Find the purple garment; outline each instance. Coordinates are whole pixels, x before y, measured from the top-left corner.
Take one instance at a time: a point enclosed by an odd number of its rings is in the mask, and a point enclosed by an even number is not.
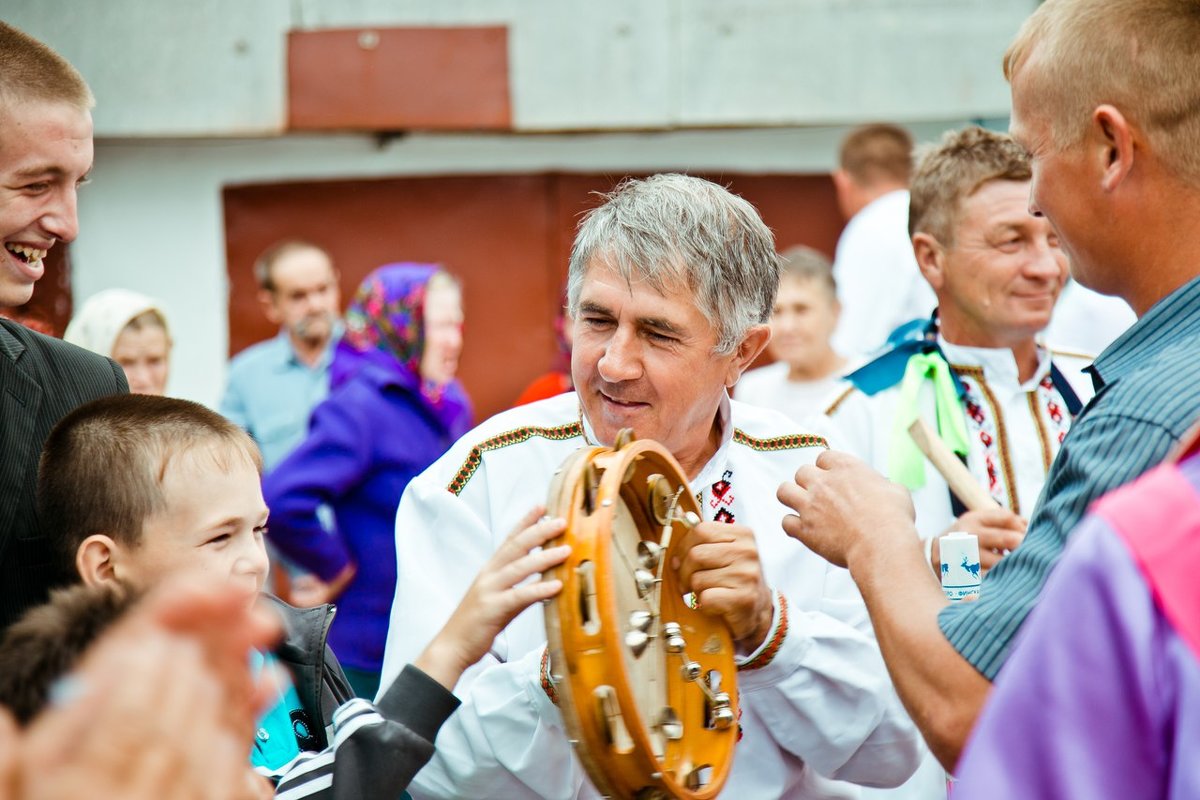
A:
[[[1014,653],[1000,673],[991,696],[960,763],[952,800],[1004,798],[1071,800],[1134,800],[1200,798],[1200,661],[1162,612],[1126,544],[1103,517],[1093,513],[1083,521],[1020,635]],[[1192,485],[1200,488],[1200,462],[1193,458],[1179,468]]]
[[[457,380],[435,390],[423,383],[415,369],[421,354],[411,348],[413,331],[422,329],[423,288],[436,269],[422,265],[389,265],[370,274],[348,312],[347,331],[334,357],[331,395],[313,411],[308,438],[264,479],[264,494],[270,511],[269,538],[281,553],[328,582],[353,562],[357,575],[337,601],[338,609],[329,637],[329,644],[344,666],[363,671],[380,671],[396,579],[395,513],[406,484],[438,458],[471,427],[472,414],[468,398]],[[325,532],[316,511],[324,504],[333,509],[335,532]],[[391,357],[382,337],[369,331],[385,331],[403,362]],[[408,338],[391,336],[401,330]]]

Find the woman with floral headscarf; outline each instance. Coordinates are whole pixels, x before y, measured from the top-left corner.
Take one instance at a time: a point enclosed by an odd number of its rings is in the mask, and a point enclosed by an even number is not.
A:
[[[338,599],[338,612],[328,640],[359,696],[373,698],[377,689],[396,577],[395,513],[405,486],[471,427],[471,405],[455,375],[462,346],[461,290],[455,280],[435,265],[393,264],[376,269],[364,280],[346,314],[346,331],[333,356],[329,397],[313,411],[308,438],[265,479],[264,492],[270,511],[270,540],[286,556],[314,574],[318,582],[305,599],[313,605]],[[328,532],[317,516],[322,505],[332,510],[334,525]]]

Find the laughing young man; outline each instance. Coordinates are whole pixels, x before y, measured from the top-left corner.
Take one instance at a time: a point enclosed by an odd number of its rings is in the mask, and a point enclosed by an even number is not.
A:
[[[43,273],[43,259],[54,245],[71,242],[77,234],[77,190],[91,168],[93,152],[90,90],[77,71],[51,49],[12,27],[0,22],[0,241],[0,311],[26,303]],[[48,590],[58,579],[48,544],[40,531],[34,507],[37,462],[42,443],[56,422],[75,407],[97,397],[128,391],[122,369],[108,360],[0,317],[0,489],[0,631],[29,607],[46,600]]]

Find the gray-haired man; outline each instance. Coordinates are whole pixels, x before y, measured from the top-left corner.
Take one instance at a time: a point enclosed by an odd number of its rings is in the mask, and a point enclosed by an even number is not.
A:
[[[825,444],[776,412],[729,401],[728,390],[764,347],[779,273],[772,237],[752,206],[713,183],[677,174],[622,183],[580,226],[571,257],[567,300],[575,325],[572,370],[576,392],[504,412],[471,432],[408,487],[397,514],[398,581],[383,672],[385,683],[430,638],[513,521],[545,498],[553,473],[567,456],[586,443],[612,444],[620,428],[633,428],[640,438],[656,440],[672,452],[689,478],[708,519],[690,532],[678,570],[681,583],[697,593],[702,608],[727,622],[738,650],[743,737],[726,790],[731,796],[828,798],[857,796],[843,781],[896,786],[917,764],[916,739],[893,693],[858,597],[844,571],[826,565],[783,535],[774,486],[800,463],[810,463]],[[595,797],[540,678],[546,639],[540,607],[519,616],[497,639],[491,655],[457,685],[465,703],[439,735],[438,753],[409,789],[415,797]]]

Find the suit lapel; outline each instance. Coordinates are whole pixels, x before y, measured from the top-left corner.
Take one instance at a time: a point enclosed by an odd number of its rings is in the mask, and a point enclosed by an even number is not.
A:
[[[31,358],[20,341],[0,326],[0,441],[3,445],[3,451],[0,455],[0,497],[19,497],[28,489],[28,469],[36,469],[38,453],[32,451],[38,446],[36,428],[43,393],[39,384],[21,368],[20,361]],[[20,503],[0,503],[0,554],[7,548],[13,527],[16,510]]]

